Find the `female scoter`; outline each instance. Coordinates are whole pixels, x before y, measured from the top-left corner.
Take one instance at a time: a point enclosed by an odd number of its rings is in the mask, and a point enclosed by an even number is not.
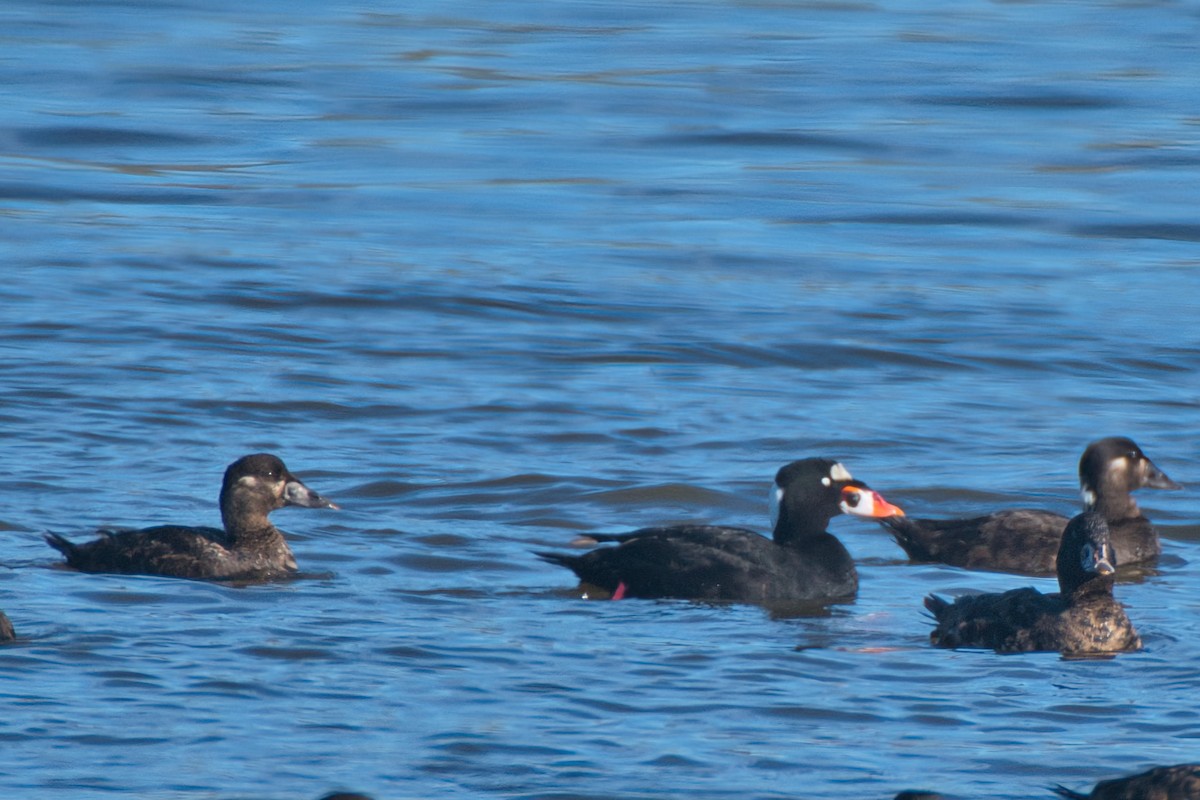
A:
[[[975,518],[942,520],[898,517],[881,520],[913,561],[946,563],[953,566],[1037,575],[1054,575],[1057,550],[1068,517],[1047,511],[1015,508]],[[1095,510],[1106,518],[1118,561],[1123,565],[1155,562],[1162,551],[1157,533],[1129,493],[1139,488],[1176,489],[1183,488],[1160,471],[1131,439],[1112,436],[1092,443],[1085,449],[1078,466],[1085,510]]]
[[[852,558],[839,540],[824,530],[833,516],[842,513],[878,518],[903,513],[861,482],[854,480],[842,464],[828,459],[812,458],[791,463],[778,470],[772,495],[773,541],[747,529],[705,525],[689,525],[645,528],[626,534],[590,536],[598,542],[619,542],[617,547],[598,549],[580,556],[538,552],[542,559],[571,569],[584,584],[600,587],[615,597],[669,598],[756,603],[782,603],[813,600],[839,600],[853,597],[857,589],[857,574]]]
[[[266,580],[297,571],[295,559],[281,532],[270,523],[268,513],[288,505],[316,508],[338,508],[335,504],[313,491],[291,474],[278,456],[262,453],[241,457],[226,469],[219,502],[224,529],[167,525],[134,530],[103,531],[100,539],[77,545],[54,533],[46,534],[46,541],[64,554],[68,565],[84,572],[158,575],[195,579],[224,580]]]
[[[1156,767],[1139,774],[1098,782],[1090,794],[1075,792],[1059,785],[1053,789],[1058,795],[1071,800],[1197,800],[1200,796],[1200,764],[1182,764],[1180,765]]]
[[[938,622],[930,637],[935,646],[951,648],[989,648],[1001,653],[1056,651],[1075,656],[1138,650],[1142,643],[1122,607],[1113,597],[1113,576],[1116,564],[1105,518],[1097,512],[1089,510],[1070,520],[1063,533],[1056,564],[1060,593],[1043,594],[1030,587],[1000,593],[960,597],[952,603],[930,594],[924,604]]]

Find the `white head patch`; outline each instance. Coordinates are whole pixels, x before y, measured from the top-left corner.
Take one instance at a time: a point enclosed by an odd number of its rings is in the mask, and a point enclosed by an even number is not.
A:
[[[771,524],[772,530],[777,526],[779,515],[779,508],[783,498],[784,492],[783,488],[777,486],[773,486],[769,496]]]
[[[830,468],[829,479],[832,481],[847,481],[852,480],[852,476],[848,470],[840,463],[836,463]],[[823,480],[828,487],[829,483]]]

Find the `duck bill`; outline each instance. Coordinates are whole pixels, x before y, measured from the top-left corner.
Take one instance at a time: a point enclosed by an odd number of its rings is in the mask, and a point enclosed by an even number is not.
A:
[[[1085,558],[1083,568],[1090,573],[1101,576],[1114,574],[1116,570],[1106,551],[1101,550],[1097,550],[1092,553],[1090,558]]]
[[[845,513],[857,516],[875,518],[883,518],[897,516],[904,516],[903,510],[887,502],[878,492],[865,488],[847,486],[842,491],[841,510]]]
[[[1144,481],[1144,486],[1151,488],[1167,490],[1178,490],[1184,488],[1182,485],[1172,480],[1161,470],[1151,462],[1146,461],[1146,473]]]
[[[308,488],[305,484],[293,477],[288,479],[284,489],[283,496],[285,504],[313,508],[324,508],[339,509],[336,504]]]

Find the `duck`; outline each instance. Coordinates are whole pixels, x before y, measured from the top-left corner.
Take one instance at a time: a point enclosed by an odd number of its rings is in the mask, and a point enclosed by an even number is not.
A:
[[[932,594],[923,603],[937,623],[930,635],[932,644],[939,647],[992,649],[999,653],[1057,651],[1067,655],[1096,655],[1139,650],[1143,644],[1120,603],[1113,598],[1114,575],[1117,564],[1106,519],[1098,511],[1087,511],[1071,519],[1063,531],[1057,561],[1058,593],[1044,594],[1031,587],[996,593],[963,596],[952,602]]]
[[[1055,575],[1057,550],[1069,517],[1038,509],[1010,509],[968,519],[928,519],[897,516],[880,521],[913,561],[942,563],[963,568],[1017,573],[1033,576]],[[1108,437],[1089,443],[1078,462],[1083,509],[1099,511],[1107,521],[1118,561],[1124,566],[1155,563],[1162,552],[1158,534],[1130,494],[1140,488],[1175,490],[1183,488],[1156,466],[1133,440],[1127,437]]]
[[[338,509],[333,502],[315,492],[293,475],[277,455],[259,452],[241,457],[226,468],[219,499],[223,528],[163,525],[139,529],[102,530],[100,538],[78,545],[55,533],[45,533],[45,540],[65,556],[67,566],[86,573],[140,574],[203,580],[270,580],[296,572],[299,567],[283,535],[268,519],[269,513],[285,506]]]
[[[770,539],[746,528],[695,524],[649,527],[622,534],[593,534],[589,540],[617,544],[577,556],[551,552],[535,553],[545,561],[571,569],[585,586],[598,587],[614,598],[670,598],[707,601],[772,604],[817,600],[835,602],[854,598],[858,585],[857,571],[848,550],[826,528],[833,516],[843,513],[867,517],[893,516],[904,513],[862,482],[854,479],[842,463],[828,458],[809,458],[789,463],[778,470],[771,495],[773,535]]]
[[[3,611],[0,611],[0,642],[7,642],[15,640],[16,636],[15,630],[10,620]]]
[[[1200,797],[1200,764],[1182,764],[1170,766],[1159,766],[1134,775],[1101,781],[1088,794],[1076,792],[1059,785],[1053,787],[1053,791],[1062,797],[1072,800],[1195,800]]]

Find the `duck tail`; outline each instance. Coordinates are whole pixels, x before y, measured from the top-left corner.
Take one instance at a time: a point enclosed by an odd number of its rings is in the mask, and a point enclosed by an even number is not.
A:
[[[924,597],[924,606],[935,618],[939,618],[944,611],[950,607],[951,603],[943,598],[936,595],[931,594]]]
[[[534,551],[534,555],[546,562],[571,569],[573,569],[573,563],[576,558],[575,556],[564,554],[545,551]]]
[[[70,561],[77,551],[77,546],[63,537],[53,532],[48,532],[42,535],[48,544],[58,550]]]
[[[1066,788],[1061,785],[1056,785],[1050,789],[1060,796],[1069,800],[1088,800],[1090,795],[1079,793]]]

